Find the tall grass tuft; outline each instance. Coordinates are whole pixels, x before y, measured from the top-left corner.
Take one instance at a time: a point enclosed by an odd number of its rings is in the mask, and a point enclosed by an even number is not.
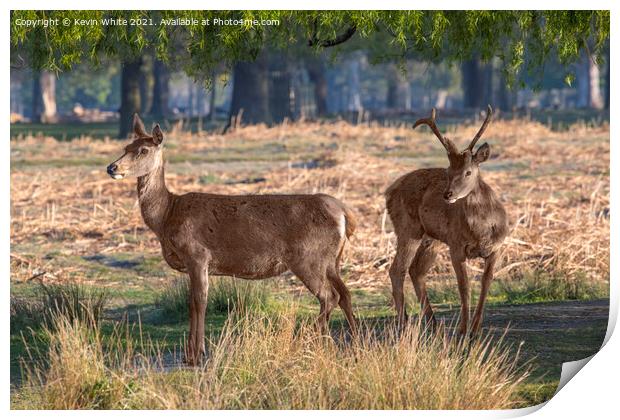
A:
[[[44,320],[44,309],[41,303],[38,299],[31,299],[12,296],[10,298],[10,328],[12,332],[22,331],[29,327],[33,327],[42,324]]]
[[[268,286],[261,282],[250,281],[224,277],[215,277],[210,279],[207,308],[208,313],[225,314],[230,312],[243,313],[247,311],[264,312],[269,307],[272,300]],[[161,308],[164,319],[175,322],[189,319],[189,281],[185,278],[177,278],[161,291],[156,300],[156,305]]]
[[[36,328],[43,324],[54,325],[53,320],[60,314],[66,315],[69,320],[75,319],[92,324],[98,323],[109,301],[109,296],[106,290],[90,287],[75,283],[66,283],[50,285],[40,283],[36,289],[34,296],[27,298],[11,297],[10,311],[11,329],[22,330],[29,327]]]
[[[65,315],[70,322],[76,320],[87,323],[98,324],[99,321],[109,301],[109,294],[105,289],[101,289],[89,287],[76,283],[46,285],[41,282],[37,294],[45,311],[45,318],[49,325],[54,325],[54,321],[58,314]]]
[[[492,342],[489,337],[471,343],[449,338],[443,333],[431,334],[419,325],[412,325],[401,335],[392,326],[378,332],[366,325],[360,334],[347,344],[317,335],[313,326],[296,320],[293,312],[285,312],[269,318],[256,318],[249,314],[234,323],[229,323],[213,351],[210,363],[204,368],[203,377],[212,378],[208,385],[218,390],[215,399],[209,400],[213,393],[208,389],[201,391],[200,396],[210,398],[202,403],[213,407],[249,409],[482,409],[511,407],[516,401],[516,389],[526,376],[526,372],[519,369],[515,358],[501,342]]]
[[[263,312],[269,307],[271,299],[270,292],[268,285],[262,282],[235,279],[233,278],[224,277],[217,278],[210,284],[207,309],[220,313],[227,313],[232,312],[238,314],[243,314],[247,312],[253,312],[258,313]]]
[[[25,378],[26,398],[19,398],[20,404],[26,404],[25,408],[50,409],[108,409],[122,402],[123,381],[114,381],[105,363],[104,348],[98,327],[93,328],[89,322],[76,317],[71,318],[67,312],[57,312],[48,324],[44,328],[44,333],[49,342],[47,354],[30,354],[36,361],[22,364]]]
[[[466,344],[443,333],[429,333],[418,325],[411,325],[401,336],[392,328],[377,330],[365,325],[358,336],[348,341],[318,335],[314,325],[297,318],[295,307],[288,307],[276,314],[260,315],[250,312],[229,318],[222,333],[210,346],[206,363],[200,369],[163,370],[164,360],[152,345],[142,348],[134,346],[127,333],[124,345],[115,345],[124,334],[117,334],[111,344],[102,339],[101,334],[78,320],[59,315],[54,328],[50,329],[49,364],[34,363],[26,375],[29,398],[14,399],[13,408],[44,408],[53,409],[76,408],[211,409],[491,409],[510,408],[520,403],[516,388],[527,377],[527,372],[517,366],[516,356],[503,344],[488,337]]]
[[[180,278],[176,278],[172,281],[163,289],[159,292],[155,300],[156,306],[161,309],[163,318],[167,321],[176,322],[189,319],[189,282],[187,278],[184,277]]]

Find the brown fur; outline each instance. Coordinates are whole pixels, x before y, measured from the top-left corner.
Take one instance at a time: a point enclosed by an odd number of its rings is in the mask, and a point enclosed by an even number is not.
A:
[[[416,170],[399,178],[386,190],[386,205],[397,236],[397,252],[390,270],[394,299],[400,323],[406,319],[406,312],[404,307],[403,284],[407,271],[411,276],[416,294],[421,303],[424,315],[430,322],[434,323],[434,316],[426,291],[424,277],[435,259],[434,242],[439,241],[448,245],[458,282],[462,308],[459,331],[464,335],[468,329],[469,311],[469,282],[465,265],[465,259],[482,258],[486,261],[480,298],[472,326],[472,332],[480,328],[485,298],[492,278],[497,252],[508,232],[507,217],[505,210],[493,191],[482,179],[478,165],[489,157],[489,146],[485,143],[476,152],[472,151],[475,141],[459,154],[451,141],[443,137],[434,125],[434,109],[431,118],[418,121],[414,127],[422,123],[429,124],[447,150],[450,164],[447,169],[436,168]],[[490,108],[486,120],[475,139],[479,138],[489,122],[491,113]]]
[[[351,236],[355,227],[355,218],[349,209],[337,199],[324,194],[306,195],[248,195],[232,196],[194,192],[180,195],[169,192],[165,183],[162,147],[163,134],[157,125],[151,136],[147,135],[137,114],[134,118],[134,129],[137,139],[125,148],[125,154],[107,168],[112,177],[136,176],[141,213],[146,224],[158,236],[165,260],[173,269],[190,274],[190,335],[187,354],[189,363],[197,363],[204,352],[204,320],[208,290],[208,275],[224,275],[254,280],[276,276],[288,270],[292,271],[320,301],[319,325],[325,332],[331,311],[338,305],[344,311],[351,328],[355,330],[350,294],[339,274],[339,260],[347,238]]]

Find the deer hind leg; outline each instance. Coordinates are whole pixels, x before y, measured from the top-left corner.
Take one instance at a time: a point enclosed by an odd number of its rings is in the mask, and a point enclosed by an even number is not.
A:
[[[332,286],[337,292],[339,296],[338,304],[344,313],[352,333],[355,333],[357,329],[356,321],[353,313],[350,293],[344,282],[342,281],[337,268],[327,269],[327,277]]]
[[[318,296],[321,308],[319,316],[318,323],[323,334],[327,334],[329,331],[328,325],[332,310],[339,304],[340,297],[338,292],[330,283],[326,278],[325,280],[321,282],[321,289]]]
[[[475,334],[479,332],[481,327],[485,302],[488,291],[493,278],[495,262],[496,262],[496,254],[495,252],[485,259],[485,265],[483,274],[481,280],[481,290],[477,306],[472,323],[472,333]]]
[[[417,250],[412,263],[409,268],[409,273],[417,296],[421,306],[422,313],[428,323],[435,328],[436,322],[426,288],[425,276],[436,259],[436,253],[433,239],[425,237],[422,241]]]
[[[319,270],[317,264],[313,265],[307,262],[290,269],[304,284],[313,295],[319,300],[320,306],[320,312],[317,321],[317,325],[322,333],[325,334],[328,332],[328,322],[332,311],[338,305],[340,298],[338,291],[333,287],[327,278],[325,269]]]
[[[392,292],[395,308],[397,312],[397,321],[400,326],[404,325],[407,318],[404,297],[404,283],[407,270],[411,263],[415,254],[415,249],[418,241],[407,236],[406,239],[398,239],[396,254],[392,263],[389,271],[392,287]]]
[[[466,266],[466,259],[463,253],[450,250],[450,252],[452,263],[457,279],[461,303],[461,308],[459,328],[459,334],[462,336],[466,336],[468,328],[469,320],[470,289],[470,287]]]

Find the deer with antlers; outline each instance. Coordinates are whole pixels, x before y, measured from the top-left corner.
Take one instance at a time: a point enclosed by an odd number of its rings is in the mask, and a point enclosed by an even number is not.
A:
[[[408,270],[425,318],[433,327],[436,323],[425,285],[425,276],[436,258],[436,246],[438,241],[448,245],[452,264],[456,275],[461,302],[459,333],[464,336],[468,332],[469,320],[470,286],[466,266],[466,259],[483,258],[484,262],[480,295],[470,330],[473,334],[480,330],[486,296],[493,277],[498,250],[508,233],[507,215],[504,208],[490,186],[483,181],[479,165],[489,159],[490,147],[486,142],[474,151],[474,147],[488,126],[492,115],[492,109],[489,104],[486,117],[480,129],[467,147],[460,152],[451,140],[442,135],[435,122],[436,110],[432,110],[430,118],[418,119],[412,128],[427,124],[447,151],[450,166],[446,169],[442,168],[419,169],[409,173],[396,180],[386,191],[386,205],[397,239],[397,251],[389,272],[398,320],[401,326],[407,316],[404,301],[403,285]]]
[[[355,331],[355,321],[352,310],[350,293],[339,275],[339,264],[345,243],[355,230],[355,220],[349,209],[337,199],[324,194],[306,195],[223,195],[193,192],[181,195],[173,194],[167,189],[164,177],[163,132],[157,124],[149,135],[137,114],[133,122],[134,140],[126,146],[123,155],[107,167],[107,172],[114,180],[132,176],[137,178],[137,191],[141,213],[145,223],[155,234],[160,242],[164,259],[175,270],[190,274],[190,332],[186,350],[186,359],[189,364],[198,364],[205,352],[204,325],[210,275],[222,275],[254,280],[276,276],[288,270],[292,271],[317,298],[320,304],[319,326],[325,333],[331,312],[337,305],[343,310],[351,329]]]

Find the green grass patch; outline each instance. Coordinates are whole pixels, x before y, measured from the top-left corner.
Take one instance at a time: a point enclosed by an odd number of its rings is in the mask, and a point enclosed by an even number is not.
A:
[[[68,123],[15,123],[10,125],[10,134],[11,138],[29,135],[42,135],[56,138],[57,140],[66,141],[81,137],[90,137],[98,139],[110,138],[114,139],[118,137],[119,129],[119,122],[115,121],[109,122],[96,122],[82,123],[78,122]],[[220,130],[225,122],[219,121],[214,123],[205,119],[201,119],[202,127],[199,127],[199,118],[193,118],[190,120],[184,119],[184,129],[195,133],[199,131],[210,130]],[[178,121],[177,119],[155,120],[147,116],[142,116],[145,126],[149,127],[156,123],[160,123],[167,132],[170,126]]]
[[[558,380],[553,382],[535,383],[523,383],[518,389],[518,394],[522,401],[519,405],[521,407],[530,407],[544,403],[550,400],[554,395],[559,384]]]
[[[268,286],[263,282],[248,281],[225,277],[213,277],[209,282],[207,309],[207,314],[228,314],[232,312],[243,313],[251,312],[262,313],[267,311],[276,305]],[[183,277],[175,279],[158,294],[155,300],[155,306],[161,310],[161,319],[167,322],[176,322],[189,320],[189,280]]]
[[[15,123],[10,125],[10,134],[11,138],[30,135],[34,136],[39,135],[53,137],[61,141],[71,140],[75,138],[84,137],[91,137],[101,139],[108,137],[113,139],[118,135],[119,129],[118,122],[103,122],[101,123],[60,123],[54,124],[32,123]]]
[[[509,280],[500,280],[497,284],[497,292],[504,297],[506,303],[516,304],[553,301],[576,300],[591,300],[609,297],[609,283],[591,280],[584,274],[573,276],[565,276],[560,273],[550,273],[543,271],[534,271]]]

